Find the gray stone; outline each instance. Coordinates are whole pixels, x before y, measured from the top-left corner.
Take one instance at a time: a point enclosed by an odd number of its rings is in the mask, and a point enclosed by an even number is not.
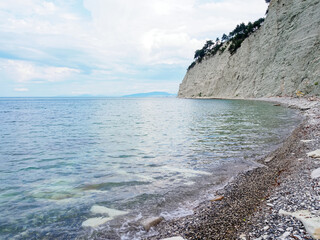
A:
[[[317,150],[307,153],[308,156],[314,158],[320,158],[320,149],[317,149]]]
[[[183,240],[185,239],[180,236],[176,236],[174,237],[173,237],[162,239],[163,240]]]
[[[146,219],[142,221],[141,220],[141,224],[147,232],[148,231],[149,231],[151,227],[153,227],[160,223],[163,219],[163,217],[151,217]]]
[[[311,174],[311,178],[314,179],[319,178],[320,176],[320,168],[316,168],[318,169],[313,170]]]
[[[303,210],[295,212],[287,212],[283,210],[280,210],[279,213],[281,215],[293,216],[302,222],[307,232],[315,239],[320,239],[320,217],[318,217],[312,216],[310,212],[306,210]]]
[[[290,234],[290,232],[286,232],[282,234],[280,238],[282,239],[286,239]]]

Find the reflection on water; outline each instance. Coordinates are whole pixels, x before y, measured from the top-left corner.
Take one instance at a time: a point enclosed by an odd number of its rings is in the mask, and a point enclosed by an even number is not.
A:
[[[94,215],[90,210],[93,204],[108,208],[128,211],[133,215],[151,207],[163,210],[171,207],[172,215],[181,199],[192,199],[196,192],[223,183],[239,171],[249,168],[253,163],[249,160],[261,156],[281,142],[283,135],[288,133],[298,122],[293,111],[262,102],[225,100],[148,99],[64,98],[24,98],[10,99],[0,98],[0,122],[1,126],[0,143],[0,238],[9,238],[15,236],[19,238],[75,238],[83,228],[81,224],[90,218],[96,217],[107,218],[102,214]]]

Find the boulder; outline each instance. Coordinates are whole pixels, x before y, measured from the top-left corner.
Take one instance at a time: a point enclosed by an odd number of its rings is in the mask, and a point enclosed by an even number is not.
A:
[[[320,239],[320,217],[314,216],[312,216],[310,212],[306,210],[303,210],[295,212],[287,212],[283,210],[280,210],[279,213],[281,215],[292,216],[296,218],[302,222],[307,232],[315,239]]]
[[[90,211],[94,214],[99,214],[106,215],[112,218],[122,215],[124,215],[128,213],[129,212],[123,211],[122,211],[105,207],[103,206],[95,205],[91,207]]]
[[[158,217],[151,217],[141,221],[141,225],[143,226],[146,231],[149,231],[151,227],[153,227],[160,223],[164,218],[160,216]]]
[[[311,174],[311,178],[314,179],[319,178],[320,176],[320,168],[316,168],[318,169],[313,170]]]
[[[319,158],[320,160],[320,149],[317,149],[317,150],[307,153],[308,156],[314,158]]]

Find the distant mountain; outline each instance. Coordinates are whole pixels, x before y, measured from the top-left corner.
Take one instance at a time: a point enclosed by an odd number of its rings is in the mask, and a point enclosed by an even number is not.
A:
[[[150,92],[146,93],[138,93],[129,95],[125,95],[122,97],[135,97],[139,98],[150,97],[176,97],[176,94],[173,94],[165,92]]]

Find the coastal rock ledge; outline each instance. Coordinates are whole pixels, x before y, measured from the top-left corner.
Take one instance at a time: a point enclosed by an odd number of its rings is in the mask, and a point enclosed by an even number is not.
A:
[[[200,63],[196,63],[195,66],[188,70],[179,89],[178,97],[185,98],[211,97],[214,98],[244,98],[255,97],[288,96],[304,95],[308,96],[315,95],[320,96],[320,0],[271,0],[266,18],[260,29],[255,32],[242,42],[241,46],[232,56],[227,50],[216,54],[210,57],[205,57]]]

